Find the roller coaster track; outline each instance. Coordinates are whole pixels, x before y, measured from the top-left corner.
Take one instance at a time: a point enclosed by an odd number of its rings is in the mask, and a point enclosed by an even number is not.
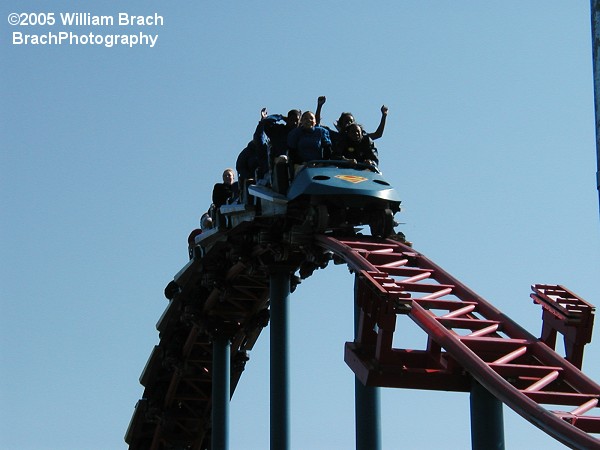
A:
[[[192,259],[174,278],[165,291],[169,304],[157,325],[160,337],[140,378],[145,393],[138,402],[125,438],[130,450],[193,449],[210,449],[212,335],[225,332],[231,339],[231,393],[237,385],[251,349],[269,320],[269,269],[281,264],[305,278],[329,262],[346,263],[355,276],[355,300],[360,310],[356,338],[345,345],[345,360],[362,383],[373,386],[469,392],[474,380],[524,418],[566,446],[576,449],[600,449],[600,411],[598,407],[600,387],[580,371],[583,347],[590,339],[594,308],[561,286],[535,285],[531,297],[543,307],[545,318],[542,339],[536,338],[413,248],[392,239],[378,239],[366,236],[334,237],[321,234],[296,244],[282,244],[280,240],[256,239],[258,232],[249,228],[226,233],[204,254],[196,247]],[[397,316],[406,316],[416,323],[427,336],[427,347],[421,350],[393,348]],[[557,332],[564,334],[567,353],[566,359],[553,350]],[[292,292],[299,280],[292,276]]]

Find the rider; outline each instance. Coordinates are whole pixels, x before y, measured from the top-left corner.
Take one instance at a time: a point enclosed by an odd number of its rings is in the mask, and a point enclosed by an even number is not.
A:
[[[299,127],[291,131],[288,137],[288,156],[289,160],[294,166],[303,164],[313,160],[321,160],[330,159],[331,153],[331,142],[328,130],[322,127],[316,125],[316,121],[314,113],[307,111],[302,114]]]
[[[375,147],[373,141],[360,125],[355,123],[351,123],[345,128],[341,134],[333,155],[333,159],[346,159],[377,166],[379,162],[377,149]]]

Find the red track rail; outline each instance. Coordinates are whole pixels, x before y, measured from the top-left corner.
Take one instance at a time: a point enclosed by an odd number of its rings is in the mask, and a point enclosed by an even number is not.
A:
[[[345,260],[358,277],[356,299],[361,310],[356,342],[346,343],[346,362],[366,385],[466,391],[470,389],[470,375],[500,400],[542,430],[567,446],[578,449],[600,449],[600,442],[594,434],[600,433],[600,386],[588,378],[576,367],[429,260],[411,248],[396,241],[365,238],[342,241],[319,235],[318,243]],[[407,315],[424,330],[428,337],[427,349],[421,351],[392,348],[396,319],[399,314]],[[569,305],[577,304],[577,312],[587,308],[587,319],[591,314],[588,304],[562,288],[545,286],[542,293],[550,291]]]

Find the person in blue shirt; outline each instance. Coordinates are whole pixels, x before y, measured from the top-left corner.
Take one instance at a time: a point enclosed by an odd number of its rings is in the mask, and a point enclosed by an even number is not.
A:
[[[287,148],[287,137],[290,132],[298,127],[301,113],[300,110],[294,109],[290,110],[286,116],[278,114],[268,115],[266,108],[261,108],[261,119],[258,124],[253,137],[256,144],[260,147],[268,146],[268,156],[270,165],[279,156],[286,154]]]
[[[328,130],[322,127],[316,125],[316,121],[314,113],[307,111],[302,114],[300,121],[300,126],[289,133],[287,142],[288,148],[288,157],[291,164],[296,165],[305,163],[314,160],[321,160],[330,159],[331,153],[331,142]]]

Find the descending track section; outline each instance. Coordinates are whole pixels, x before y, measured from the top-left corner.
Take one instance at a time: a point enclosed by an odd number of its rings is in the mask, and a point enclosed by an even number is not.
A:
[[[356,299],[361,310],[356,341],[346,343],[345,360],[361,380],[366,385],[426,389],[468,391],[473,378],[527,420],[569,447],[580,449],[599,449],[600,441],[595,434],[600,433],[600,386],[588,378],[573,364],[559,355],[545,343],[530,334],[487,302],[425,257],[404,244],[389,240],[355,239],[341,240],[320,236],[316,239],[324,247],[345,260],[357,275]],[[588,341],[593,311],[590,305],[559,286],[534,286],[533,299],[553,310],[555,318],[564,320],[550,327],[548,344],[564,326],[571,326],[568,340],[576,350],[566,353],[580,365],[583,345],[576,330]],[[428,338],[424,351],[394,348],[393,344],[397,315],[406,315],[422,328]]]
[[[559,286],[535,286],[532,297],[549,314],[544,339],[537,339],[424,256],[401,242],[352,234],[346,237],[288,232],[281,226],[259,227],[256,220],[197,240],[190,253],[191,259],[164,290],[169,304],[157,325],[160,341],[154,349],[140,378],[144,392],[136,407],[125,438],[131,450],[210,449],[211,435],[212,338],[217,333],[226,334],[231,342],[231,393],[237,385],[251,349],[269,320],[269,272],[275,266],[282,267],[305,278],[332,261],[347,264],[356,277],[355,299],[360,309],[358,332],[354,341],[345,344],[345,360],[361,381],[366,385],[468,392],[474,379],[526,419],[567,446],[578,449],[600,449],[600,413],[598,407],[600,387],[579,370],[583,345],[589,341],[593,307]],[[424,349],[394,348],[398,317],[410,319],[423,330],[427,343]],[[557,333],[562,333],[572,349],[568,355],[573,364],[552,350]],[[292,291],[300,279],[292,276]]]
[[[298,270],[307,275],[317,268],[327,266],[326,256],[309,256],[308,249],[313,247],[305,237],[290,233],[283,236],[279,226],[264,226],[246,222],[230,230],[215,230],[190,248],[190,260],[166,287],[165,294],[170,303],[157,324],[160,341],[154,348],[139,381],[145,388],[142,398],[138,402],[125,437],[130,450],[165,450],[169,449],[209,450],[211,445],[212,377],[213,337],[218,334],[227,336],[231,343],[231,394],[235,389],[248,359],[248,352],[252,349],[262,330],[269,323],[269,274],[272,267],[286,267],[292,274]],[[299,277],[291,276],[292,292],[299,281]]]
[[[125,439],[131,450],[188,449],[210,449],[210,432],[212,373],[212,338],[215,333],[225,333],[231,338],[231,393],[235,388],[248,358],[248,351],[252,348],[262,329],[269,322],[268,301],[269,286],[266,266],[261,263],[262,258],[273,259],[268,247],[246,245],[242,235],[224,236],[222,242],[217,242],[208,254],[195,256],[175,277],[165,290],[169,304],[157,325],[160,341],[154,349],[139,380],[145,388],[143,398],[138,402]]]

